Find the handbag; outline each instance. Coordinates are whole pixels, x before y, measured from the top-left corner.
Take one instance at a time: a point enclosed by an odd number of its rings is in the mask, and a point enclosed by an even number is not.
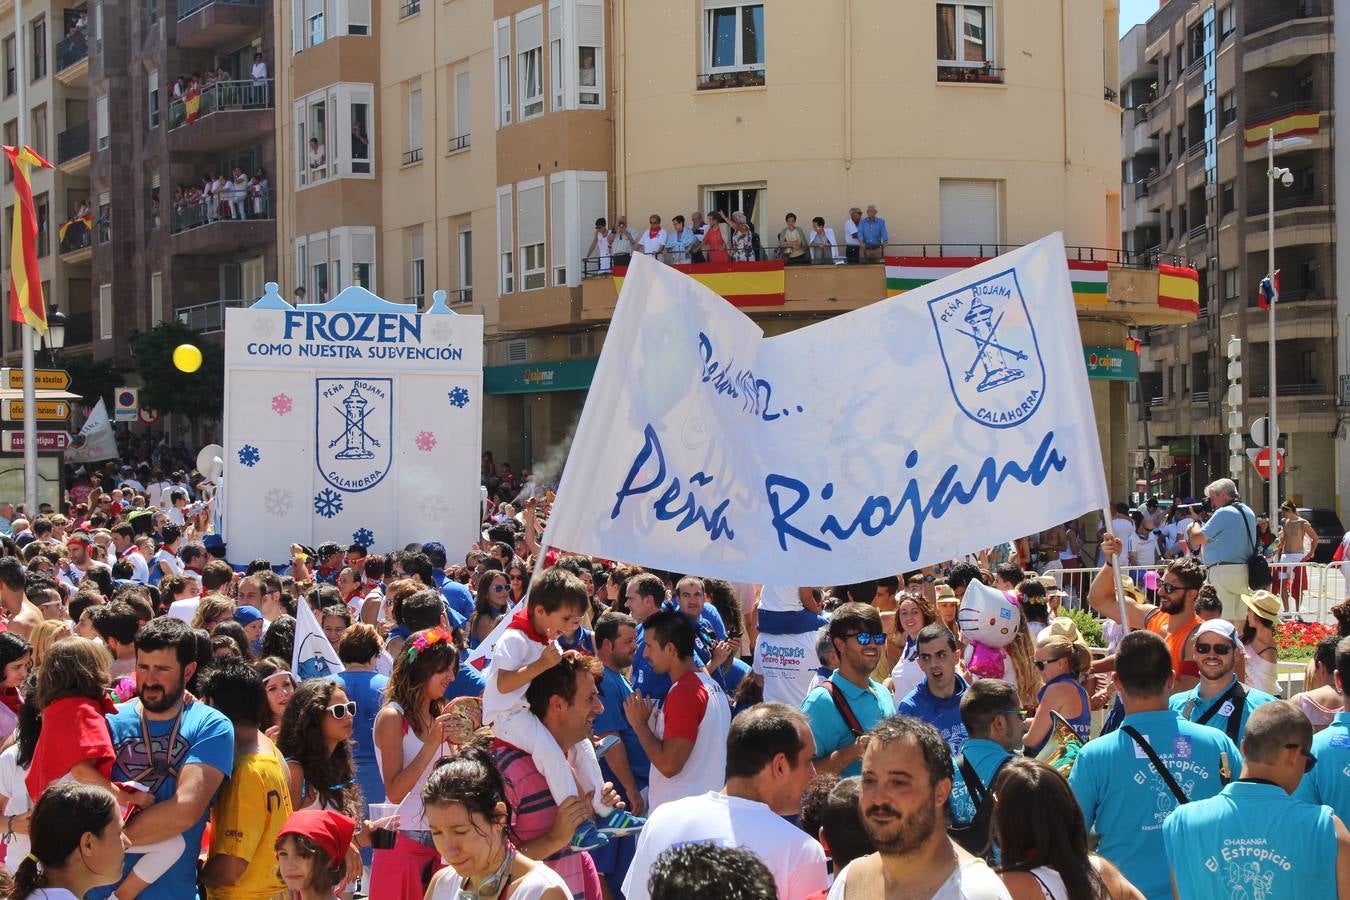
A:
[[[1234,503],[1242,517],[1245,526],[1248,531],[1251,544],[1251,553],[1246,561],[1249,587],[1253,590],[1266,590],[1271,586],[1272,580],[1269,562],[1260,551],[1252,525],[1248,523],[1243,510],[1249,509],[1238,501]]]

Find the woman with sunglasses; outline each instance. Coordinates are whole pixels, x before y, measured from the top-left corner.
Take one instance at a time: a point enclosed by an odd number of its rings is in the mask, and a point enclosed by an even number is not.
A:
[[[285,710],[277,743],[287,762],[292,806],[296,809],[326,809],[360,819],[363,809],[350,748],[356,704],[349,699],[342,685],[335,680],[315,678],[301,683]]]
[[[477,633],[485,620],[495,623],[510,608],[512,601],[512,589],[506,574],[498,570],[487,570],[478,580],[477,584],[475,610],[471,620],[470,628],[471,636]],[[470,647],[475,648],[478,642],[471,640]]]
[[[522,561],[516,560],[507,567],[506,572],[510,588],[510,596],[512,604],[521,602],[525,598],[530,577],[530,570]],[[611,605],[614,600],[611,595]]]
[[[1038,646],[1035,651],[1035,665],[1045,683],[1037,695],[1036,711],[1028,726],[1024,741],[1027,754],[1033,756],[1040,752],[1051,734],[1053,723],[1051,712],[1056,712],[1064,718],[1084,743],[1090,739],[1091,723],[1090,697],[1079,680],[1091,665],[1091,653],[1085,644],[1071,642],[1061,637],[1053,637]]]

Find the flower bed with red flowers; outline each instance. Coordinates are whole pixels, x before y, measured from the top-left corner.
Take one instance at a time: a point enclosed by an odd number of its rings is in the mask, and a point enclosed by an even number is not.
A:
[[[1290,621],[1279,623],[1274,631],[1279,660],[1306,660],[1312,658],[1319,643],[1324,639],[1339,633],[1332,626],[1320,623],[1304,623]]]

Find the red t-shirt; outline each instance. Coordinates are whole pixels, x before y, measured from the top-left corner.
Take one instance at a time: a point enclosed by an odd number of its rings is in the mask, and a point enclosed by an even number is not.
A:
[[[693,669],[689,670],[672,685],[663,705],[664,725],[663,740],[676,736],[696,743],[700,725],[705,715],[709,699],[708,691]]]
[[[53,701],[42,713],[42,727],[25,783],[34,802],[49,783],[69,773],[77,762],[90,761],[104,777],[111,777],[114,754],[109,726],[103,715],[117,711],[105,694],[99,702],[85,697],[66,697]]]

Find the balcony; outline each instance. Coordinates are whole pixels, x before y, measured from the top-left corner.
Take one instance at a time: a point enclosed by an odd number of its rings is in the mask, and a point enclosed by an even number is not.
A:
[[[998,84],[1004,83],[1005,68],[992,66],[992,64],[987,63],[979,65],[937,65],[937,81],[943,82]]]
[[[87,262],[92,258],[92,234],[90,228],[90,223],[86,220],[75,219],[63,224],[64,234],[60,236],[59,245],[59,253],[62,260],[69,264],[75,264]]]
[[[242,308],[252,302],[241,299],[220,300],[177,309],[174,314],[178,321],[201,334],[217,333],[224,330],[225,310],[229,308]]]
[[[1285,7],[1270,15],[1254,17],[1245,23],[1244,34],[1250,35],[1255,34],[1284,23],[1300,19],[1326,15],[1321,9],[1321,4],[1315,0],[1298,0],[1292,3],[1286,0]]]
[[[1323,195],[1317,192],[1280,193],[1278,187],[1275,196],[1275,211],[1279,212],[1304,207],[1321,207],[1326,205],[1326,201]],[[1266,215],[1269,210],[1267,201],[1263,199],[1248,204],[1247,212],[1249,217]]]
[[[408,0],[400,4],[398,16],[399,20],[403,20],[420,12],[421,4],[421,0]]]
[[[403,152],[402,157],[402,165],[407,166],[421,162],[423,157],[423,150],[419,147]]]
[[[449,139],[447,150],[447,155],[455,153],[467,149],[471,146],[470,137],[468,133]]]
[[[1118,92],[1109,86],[1104,86],[1104,100],[1108,102],[1118,102]]]
[[[1282,1],[1270,15],[1253,15],[1246,24],[1244,31],[1244,52],[1243,67],[1245,71],[1277,64],[1291,64],[1314,54],[1332,53],[1333,47],[1332,31],[1327,21],[1330,11],[1330,0],[1304,0],[1297,2]]]
[[[751,70],[731,71],[701,74],[698,78],[697,87],[698,91],[727,89],[742,87],[759,87],[765,85],[765,72],[763,68]]]
[[[273,132],[275,126],[273,110],[273,81],[269,79],[265,81],[237,80],[217,82],[203,87],[192,105],[187,98],[174,99],[170,104],[168,125],[172,151],[217,152],[259,140]]]
[[[68,128],[57,136],[57,165],[65,174],[78,175],[88,171],[90,161],[89,122],[86,120]]]
[[[170,222],[174,252],[186,254],[203,253],[226,253],[275,241],[275,213],[271,190],[259,194],[231,193],[210,202],[200,199],[176,203],[171,213]]]
[[[263,27],[262,0],[180,0],[178,7],[178,21],[176,31],[177,46],[198,49],[233,49],[259,33]]]
[[[88,49],[86,31],[79,29],[57,43],[55,49],[55,76],[62,84],[83,89],[88,86]]]

